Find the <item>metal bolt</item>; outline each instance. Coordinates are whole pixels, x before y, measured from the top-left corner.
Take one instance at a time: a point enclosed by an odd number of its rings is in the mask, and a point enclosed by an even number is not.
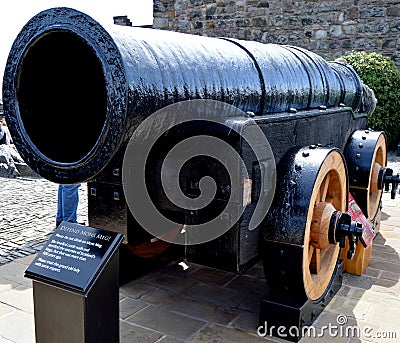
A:
[[[249,111],[247,112],[246,112],[249,117],[254,118],[255,116],[254,112],[250,111]]]
[[[356,171],[359,171],[359,167],[357,165],[355,168]]]
[[[319,110],[325,110],[328,108],[326,106],[322,105],[320,105],[319,108]]]
[[[115,191],[113,194],[113,198],[114,200],[119,201],[120,199],[120,197],[119,192]]]
[[[298,171],[300,171],[302,169],[301,165],[297,164],[295,166],[295,170]]]
[[[363,148],[363,143],[359,143],[359,148]]]
[[[368,130],[363,131],[367,134],[369,134],[371,132]]]
[[[310,155],[309,152],[305,152],[305,150],[302,154],[303,157],[308,157]]]
[[[317,146],[313,144],[314,145],[310,145],[309,148],[312,149],[316,149],[317,147]]]
[[[90,195],[92,196],[96,196],[97,195],[97,191],[96,188],[90,188]]]
[[[116,176],[120,176],[120,169],[119,168],[115,168],[114,170],[113,168],[113,175]]]
[[[362,136],[362,140],[366,140],[368,138],[366,136]]]
[[[288,111],[288,112],[293,114],[297,113],[297,109],[293,108],[289,108]]]
[[[360,159],[361,158],[361,154],[357,153],[356,156],[357,159]]]

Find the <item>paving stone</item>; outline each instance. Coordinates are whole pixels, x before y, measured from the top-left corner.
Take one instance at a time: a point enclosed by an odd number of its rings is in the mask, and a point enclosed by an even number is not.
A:
[[[161,333],[131,324],[124,321],[120,321],[120,343],[144,343],[155,342],[159,340],[163,336]]]
[[[375,282],[376,282],[377,278],[370,277],[365,275],[361,277],[360,276],[346,273],[344,273],[343,276],[343,284],[352,287],[356,287],[364,289],[370,289]]]
[[[245,275],[250,275],[250,276],[258,278],[263,279],[265,278],[264,269],[262,263],[261,264],[260,262],[256,264],[245,273]]]
[[[386,271],[383,271],[381,274],[380,278],[387,279],[395,281],[399,281],[400,279],[400,274]]]
[[[223,325],[227,325],[239,315],[239,311],[234,309],[229,308],[194,299],[162,290],[155,291],[142,299],[145,302],[180,313],[185,314],[198,319]]]
[[[12,289],[21,285],[17,282],[16,282],[2,278],[1,276],[0,278],[0,293],[8,291],[11,289]]]
[[[125,298],[120,301],[119,306],[119,311],[120,315],[119,315],[121,319],[125,319],[131,315],[142,309],[147,306],[148,306],[146,303],[136,300],[129,298]]]
[[[359,338],[366,341],[371,341],[374,339],[369,335],[374,331],[378,331],[380,327],[378,324],[349,317],[344,318],[342,314],[332,313],[324,311],[322,312],[313,325],[318,328],[322,331],[322,327],[323,328],[336,327],[333,332],[340,336],[344,336],[350,338]],[[339,314],[341,316],[338,318]],[[335,337],[330,337],[333,339]]]
[[[354,290],[354,288],[346,285],[342,285],[342,286],[336,294],[336,295],[340,296],[345,297],[349,296]]]
[[[229,282],[238,275],[235,274],[211,268],[203,267],[192,273],[191,277],[199,281],[206,283],[218,285],[223,285]]]
[[[245,332],[232,328],[228,328],[220,326],[213,324],[209,324],[193,337],[191,341],[198,343],[220,343],[243,342],[248,343],[273,342],[273,340],[266,339],[262,339],[256,335],[255,336],[247,334]]]
[[[373,259],[371,259],[369,266],[372,268],[376,269],[380,269],[380,270],[392,272],[400,274],[400,264],[396,263],[393,263],[385,261]]]
[[[338,336],[334,337],[327,332],[323,331],[325,332],[318,332],[318,335],[323,335],[320,337],[321,336],[313,337],[315,336],[310,337],[306,336],[300,341],[301,343],[305,342],[310,343],[333,343],[331,342],[338,343],[345,343],[349,342],[347,337],[342,337]]]
[[[389,253],[374,251],[374,252],[371,257],[371,261],[372,260],[384,261],[397,264],[400,264],[400,260],[399,255],[398,255],[395,253]]]
[[[38,254],[34,253],[30,255],[17,260],[16,263],[26,266],[26,267],[30,265],[33,260],[36,256]],[[32,251],[34,251],[33,249]]]
[[[253,294],[249,294],[240,304],[238,307],[239,309],[251,312],[258,313],[260,304],[260,300],[263,298],[259,295]]]
[[[178,340],[178,339],[167,336],[164,336],[164,337],[160,339],[157,343],[183,343],[186,341]]]
[[[0,323],[0,332],[2,337],[16,343],[35,343],[34,323],[34,319],[32,314],[28,314],[22,311],[14,311],[1,318]]]
[[[390,294],[385,294],[383,297],[381,293],[380,293],[370,290],[367,291],[359,289],[352,294],[351,298],[357,300],[361,300],[367,302],[371,304],[378,304],[389,307],[400,308],[400,298],[397,296]]]
[[[398,331],[399,337],[400,339],[400,330],[399,326],[400,320],[400,308],[395,308],[379,305],[375,305],[369,317],[369,321],[375,323],[380,323],[381,329],[389,331]]]
[[[364,273],[364,275],[374,277],[380,277],[382,273],[382,271],[377,269],[372,269],[374,268],[367,267]]]
[[[243,275],[239,275],[239,276],[232,280],[226,287],[232,289],[237,290],[243,292],[247,292],[250,290],[251,293],[254,293],[260,295],[264,295],[268,292],[268,287],[265,278],[261,279],[253,277]]]
[[[395,280],[379,278],[376,281],[371,287],[371,291],[375,291],[385,295],[387,294],[391,294],[395,296],[400,296],[400,282],[399,280]]]
[[[0,303],[0,318],[9,313],[15,311],[15,309],[13,307],[6,304]],[[1,331],[0,334],[1,336]]]
[[[174,276],[182,278],[186,278],[191,276],[193,272],[197,271],[200,267],[201,269],[203,267],[199,265],[194,263],[185,262],[186,264],[189,268],[185,269],[180,265],[178,264],[183,261],[174,261],[159,269],[158,272],[165,273],[165,274]]]
[[[157,272],[153,272],[144,276],[139,279],[141,282],[148,283],[155,286],[165,289],[170,290],[177,292],[183,293],[184,292],[195,284],[197,284],[195,280],[183,278],[180,278],[162,273]]]
[[[120,291],[124,296],[129,297],[134,299],[138,299],[142,297],[144,295],[157,289],[156,287],[136,280],[134,280],[120,287],[119,288]]]
[[[205,322],[190,318],[177,313],[172,312],[163,308],[154,306],[150,306],[134,314],[126,319],[129,322],[164,333],[170,336],[180,339],[187,339],[194,334],[204,326]]]
[[[8,264],[1,266],[0,267],[0,274],[2,278],[22,284],[27,286],[31,286],[32,283],[30,279],[24,277],[24,273],[26,269],[26,266],[16,263],[11,263],[13,264]]]
[[[326,307],[326,311],[327,311],[347,316],[348,317],[365,320],[367,318],[368,312],[371,308],[371,304],[367,302],[362,300],[358,300],[336,296],[331,301]]]
[[[258,313],[246,312],[242,312],[238,317],[231,325],[231,327],[248,332],[252,334],[256,334],[257,333],[257,329],[259,326],[259,318]]]
[[[187,294],[195,298],[214,303],[219,305],[233,307],[237,307],[247,297],[248,293],[240,291],[224,288],[219,286],[203,284],[197,284],[188,290]]]
[[[23,311],[30,314],[33,314],[33,288],[22,285],[7,291],[0,293],[0,301]]]

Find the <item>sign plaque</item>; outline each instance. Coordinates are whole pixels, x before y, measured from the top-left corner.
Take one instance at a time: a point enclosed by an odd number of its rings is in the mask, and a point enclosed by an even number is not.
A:
[[[32,279],[65,288],[69,288],[74,291],[81,292],[87,292],[98,276],[99,273],[123,240],[122,234],[106,230],[94,228],[67,222],[62,222],[56,229],[45,245],[32,262],[25,272],[25,276]]]

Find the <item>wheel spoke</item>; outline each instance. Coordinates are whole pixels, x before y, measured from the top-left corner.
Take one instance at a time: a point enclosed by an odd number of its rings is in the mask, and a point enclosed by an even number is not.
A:
[[[314,247],[311,243],[309,246],[308,255],[308,263],[310,264],[312,259],[313,253],[315,248]]]
[[[314,249],[310,263],[310,272],[313,274],[317,274],[319,271],[321,267],[321,250],[317,248],[315,249]]]
[[[330,179],[330,173],[328,173],[322,183],[319,192],[321,193],[320,197],[320,201],[324,202],[325,201],[326,201],[329,185]]]

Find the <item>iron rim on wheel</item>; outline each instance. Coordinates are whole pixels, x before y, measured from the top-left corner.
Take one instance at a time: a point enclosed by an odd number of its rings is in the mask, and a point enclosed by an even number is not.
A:
[[[379,177],[380,172],[386,165],[386,157],[387,153],[386,138],[384,132],[367,130],[356,130],[349,140],[344,151],[349,174],[349,181],[350,191],[366,217],[371,221],[378,212],[382,195],[382,185],[379,185]]]
[[[336,273],[338,260],[340,254],[338,220],[347,208],[348,183],[346,166],[342,153],[336,148],[311,147],[293,149],[279,162],[278,170],[277,195],[266,218],[263,229],[264,247],[264,270],[270,289],[285,296],[306,297],[314,302],[323,297]],[[280,259],[275,257],[280,255]]]
[[[339,152],[334,150],[330,152],[322,163],[315,182],[311,196],[306,225],[305,229],[303,259],[303,279],[306,292],[309,298],[313,300],[320,298],[327,288],[333,274],[337,261],[340,250],[339,244],[329,244],[329,229],[330,219],[334,211],[346,212],[347,202],[347,183],[346,168],[342,156]]]

